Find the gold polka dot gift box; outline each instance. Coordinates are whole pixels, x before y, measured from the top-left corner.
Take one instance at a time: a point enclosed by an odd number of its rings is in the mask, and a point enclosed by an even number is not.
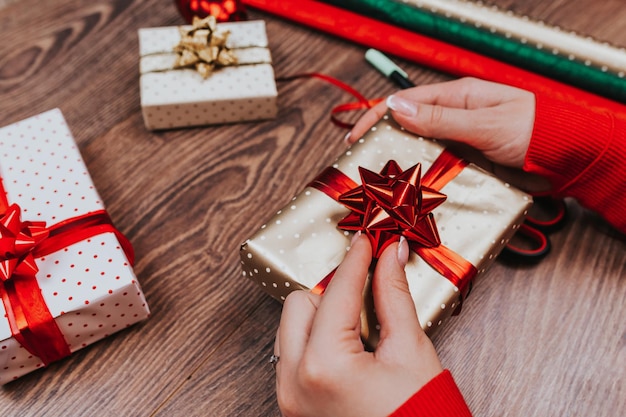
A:
[[[277,111],[277,92],[264,20],[252,21],[216,23],[212,16],[201,20],[197,18],[192,26],[150,28],[139,29],[140,77],[140,92],[143,117],[147,128],[153,130],[250,121],[275,118]]]
[[[149,309],[132,267],[133,257],[132,247],[123,235],[115,229],[94,186],[79,151],[60,110],[55,109],[0,129],[0,384],[4,384],[32,371],[64,358],[76,351],[148,317]]]
[[[348,249],[354,232],[361,229],[371,240],[375,259],[388,244],[405,236],[412,251],[406,269],[410,289],[422,327],[431,334],[448,318],[457,312],[473,281],[488,268],[519,227],[532,203],[531,197],[475,165],[457,157],[436,141],[419,137],[405,131],[386,114],[376,125],[306,187],[241,246],[240,252],[243,274],[276,299],[282,301],[292,290],[305,289],[321,294]],[[367,345],[374,348],[378,340],[378,326],[374,310],[369,279],[364,294],[364,309],[362,313],[362,336]]]

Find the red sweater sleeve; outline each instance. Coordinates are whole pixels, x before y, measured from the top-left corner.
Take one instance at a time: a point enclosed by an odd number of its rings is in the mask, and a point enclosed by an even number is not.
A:
[[[449,370],[444,370],[425,385],[393,413],[388,417],[472,417],[471,413]]]
[[[525,171],[541,175],[550,181],[556,195],[564,197],[573,197],[582,205],[600,214],[614,227],[626,234],[626,116],[612,114],[610,111],[592,110],[572,102],[566,102],[536,94],[536,115],[534,129],[524,165]]]

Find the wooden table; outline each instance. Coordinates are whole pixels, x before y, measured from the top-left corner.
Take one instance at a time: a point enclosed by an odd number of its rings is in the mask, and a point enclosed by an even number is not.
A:
[[[313,79],[278,84],[280,112],[275,120],[159,132],[145,130],[139,105],[137,28],[183,24],[172,1],[0,0],[0,126],[58,107],[63,111],[99,192],[117,226],[134,244],[137,260],[136,271],[152,310],[151,318],[80,351],[68,358],[7,385],[0,392],[0,415],[9,416],[279,416],[274,394],[274,375],[268,361],[282,306],[241,275],[238,246],[343,150],[344,131],[328,122],[329,112],[334,105],[351,100],[342,90]],[[570,201],[571,219],[565,229],[553,235],[553,252],[541,264],[530,266],[496,263],[476,286],[461,315],[450,321],[433,339],[445,366],[451,369],[475,416],[617,416],[626,413],[626,243],[597,217]],[[393,93],[395,87],[363,61],[364,48],[252,9],[249,18],[265,19],[277,77],[313,70],[340,78],[371,98]],[[551,1],[493,0],[488,3],[626,47],[626,8],[623,0],[565,0]],[[399,60],[417,83],[447,80],[451,77]]]

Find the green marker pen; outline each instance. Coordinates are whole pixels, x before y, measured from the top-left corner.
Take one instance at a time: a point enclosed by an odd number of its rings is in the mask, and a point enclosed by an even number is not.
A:
[[[388,78],[397,84],[400,88],[405,89],[410,88],[416,85],[408,79],[408,74],[382,53],[375,49],[368,49],[365,55],[365,59],[379,71]]]

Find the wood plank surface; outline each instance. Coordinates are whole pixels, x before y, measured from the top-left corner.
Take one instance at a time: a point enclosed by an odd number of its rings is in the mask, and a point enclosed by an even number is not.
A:
[[[281,306],[241,275],[238,246],[343,150],[344,131],[328,121],[331,108],[352,98],[337,88],[312,78],[278,83],[279,113],[275,120],[155,132],[144,128],[139,101],[137,29],[182,24],[173,1],[0,0],[0,127],[56,107],[62,109],[99,192],[118,228],[130,238],[136,250],[136,271],[152,311],[151,318],[84,349],[68,358],[4,386],[0,392],[0,416],[280,416],[274,397],[274,375],[268,362]],[[594,215],[568,200],[571,216],[566,228],[552,236],[554,250],[543,262],[532,266],[498,262],[479,280],[461,315],[451,320],[433,338],[445,366],[451,369],[475,416],[581,416],[614,417],[626,413],[626,242]],[[252,9],[250,19],[265,19],[277,78],[309,71],[324,72],[353,86],[369,97],[383,97],[395,88],[362,60],[365,48]],[[555,0],[495,0],[483,2],[626,47],[626,10],[623,0]],[[450,80],[449,76],[398,59],[416,83]]]

